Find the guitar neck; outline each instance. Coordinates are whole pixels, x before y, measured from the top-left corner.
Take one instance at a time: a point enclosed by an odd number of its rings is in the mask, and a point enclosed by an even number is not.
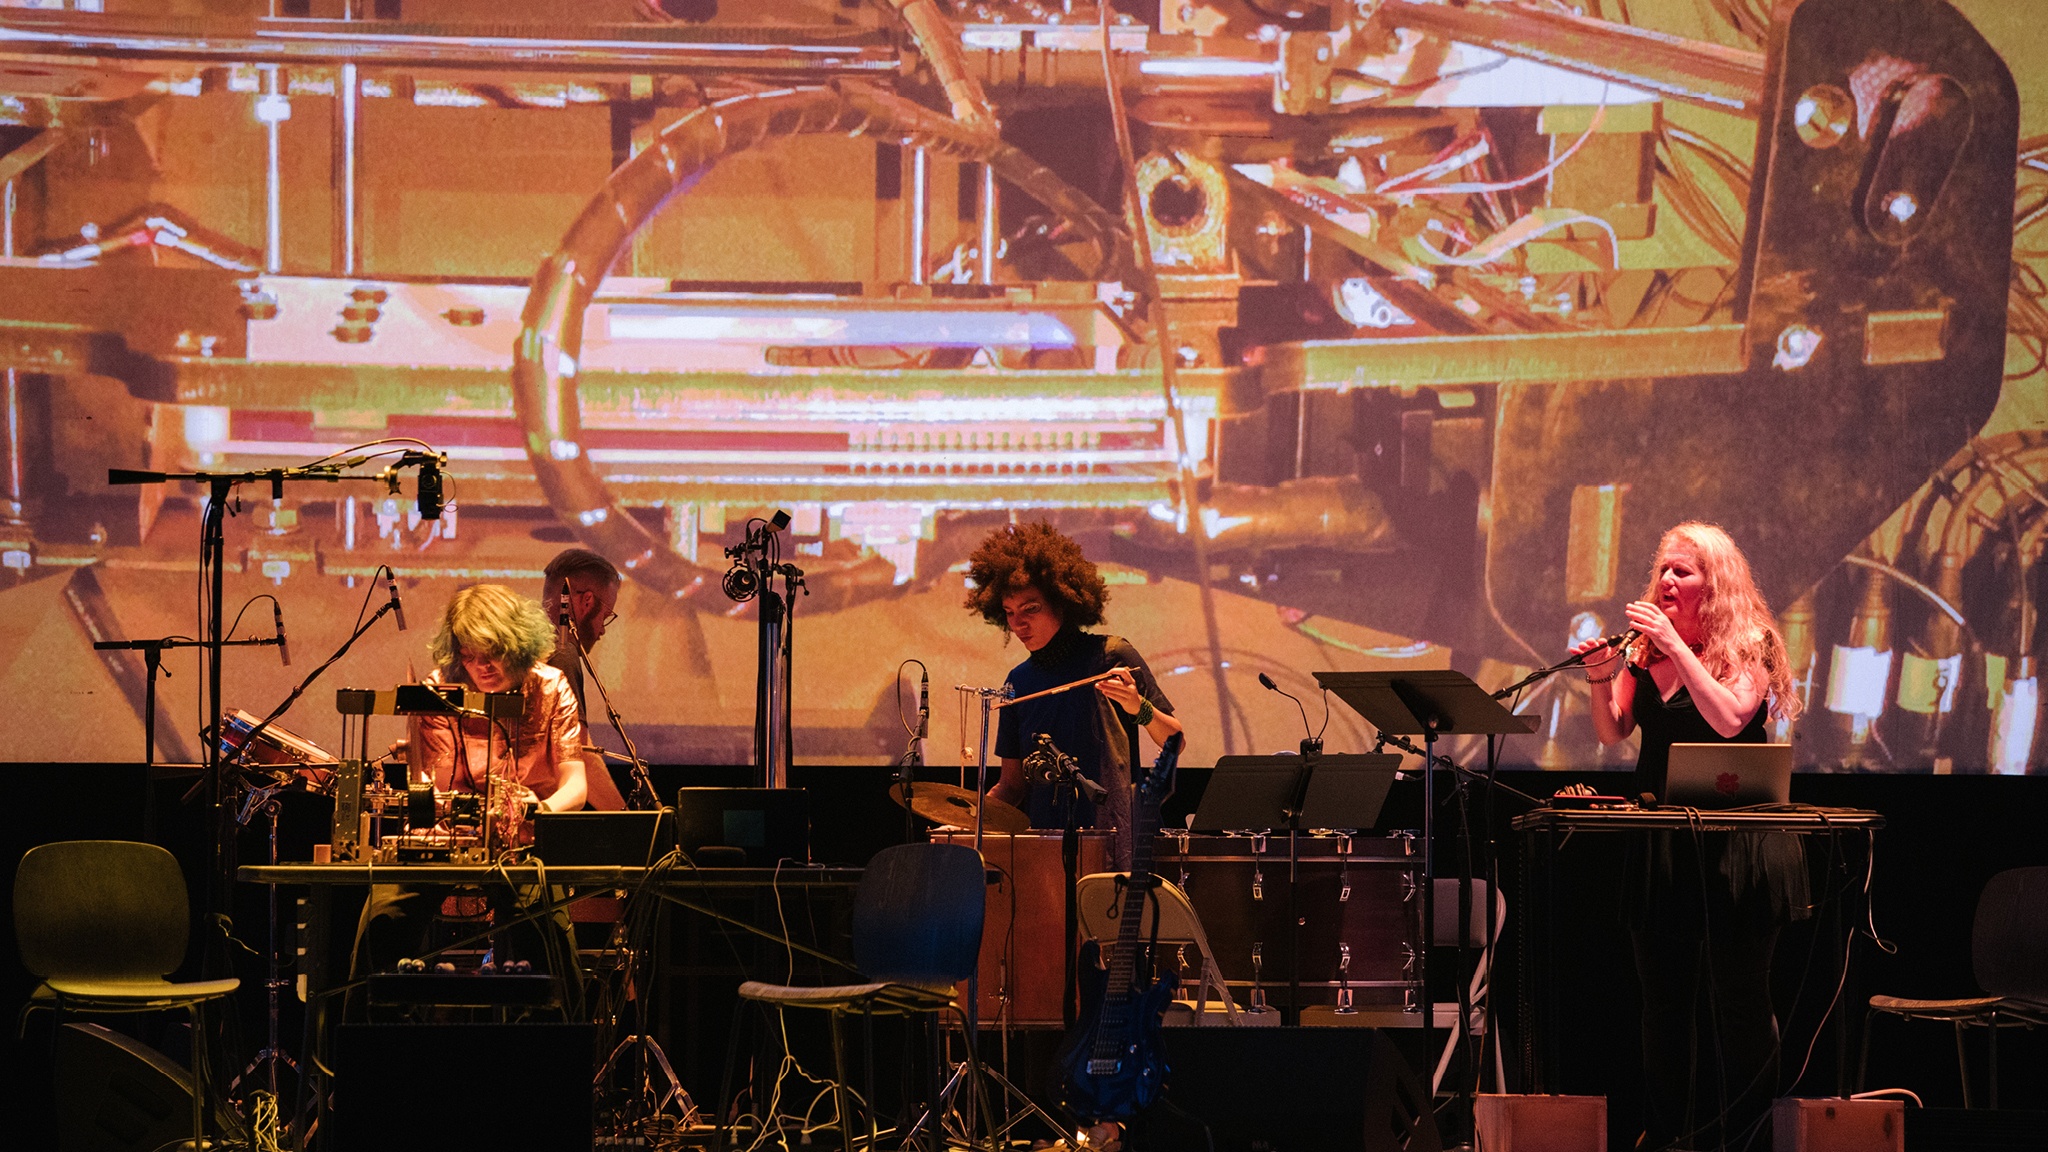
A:
[[[1128,1013],[1138,987],[1139,942],[1146,908],[1151,899],[1151,874],[1160,818],[1159,808],[1165,780],[1171,775],[1179,747],[1177,741],[1171,748],[1162,750],[1158,763],[1134,795],[1131,826],[1131,882],[1123,893],[1117,945],[1112,952],[1100,1021],[1094,1039],[1092,1054],[1096,1062],[1114,1062],[1127,1044],[1132,1029]]]
[[[1157,801],[1141,799],[1134,805],[1132,835],[1132,858],[1129,884],[1123,896],[1117,946],[1112,957],[1108,1004],[1128,999],[1134,980],[1137,946],[1143,923],[1143,915],[1149,900],[1149,889],[1159,818]]]

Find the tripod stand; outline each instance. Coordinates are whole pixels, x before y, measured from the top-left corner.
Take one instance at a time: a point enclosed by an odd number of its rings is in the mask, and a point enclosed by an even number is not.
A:
[[[290,983],[281,976],[281,955],[278,940],[279,884],[267,884],[268,914],[266,960],[266,1044],[229,1086],[230,1092],[259,1068],[265,1070],[268,1089],[274,1098],[277,1093],[277,1065],[282,1062],[296,1076],[302,1075],[300,1068],[280,1046],[281,991]],[[242,737],[232,763],[240,763],[255,745],[258,737],[293,705],[313,683],[348,652],[354,644],[386,615],[399,612],[400,606],[395,582],[390,584],[391,597],[354,631],[327,660],[310,672],[268,716]],[[236,818],[236,826],[245,828],[259,810],[266,816],[268,830],[268,863],[275,867],[279,862],[278,824],[281,810],[280,795],[286,785],[276,782],[268,786],[250,789]],[[276,641],[228,642],[232,643],[272,643]],[[367,761],[367,748],[358,750]]]
[[[267,884],[268,915],[265,986],[266,1008],[266,1043],[227,1087],[232,1094],[243,1081],[261,1069],[265,1072],[266,1086],[274,1100],[278,1094],[278,1064],[283,1064],[296,1077],[301,1075],[300,1067],[280,1045],[280,1000],[282,991],[290,983],[282,977],[277,925],[278,917],[279,885]],[[237,818],[238,825],[245,827],[259,810],[267,820],[268,862],[274,868],[279,862],[279,822],[281,807],[279,795],[284,785],[272,785],[268,787],[251,789]]]

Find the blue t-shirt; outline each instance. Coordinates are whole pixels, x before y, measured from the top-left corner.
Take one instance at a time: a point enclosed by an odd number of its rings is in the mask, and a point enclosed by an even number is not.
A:
[[[1082,773],[1109,790],[1107,821],[1099,818],[1096,805],[1082,795],[1076,814],[1078,827],[1121,826],[1129,809],[1131,766],[1137,760],[1138,730],[1136,719],[1091,685],[1001,710],[994,747],[997,757],[1023,759],[1038,749],[1037,735],[1048,734],[1058,749],[1076,760]],[[1011,671],[1006,679],[1013,696],[1021,697],[1105,672],[1119,666],[1131,668],[1138,692],[1161,714],[1174,712],[1140,653],[1125,639],[1067,628]],[[1042,781],[1030,781],[1024,808],[1035,828],[1065,827],[1064,791]]]

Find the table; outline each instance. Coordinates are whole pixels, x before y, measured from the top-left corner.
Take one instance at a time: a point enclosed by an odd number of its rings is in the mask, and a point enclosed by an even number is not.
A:
[[[1570,809],[1539,808],[1513,818],[1511,828],[1523,835],[1521,863],[1524,899],[1534,906],[1523,918],[1524,940],[1519,952],[1518,1011],[1525,1092],[1537,1093],[1562,1092],[1556,1038],[1559,1034],[1553,911],[1556,907],[1556,852],[1575,833],[1603,834],[1653,831],[1782,833],[1809,836],[1854,832],[1871,837],[1886,824],[1882,815],[1871,810],[1793,806],[1738,810],[1703,810],[1679,807]],[[1834,1018],[1838,1041],[1844,1036],[1841,1013]]]
[[[375,883],[478,885],[504,881],[523,883],[546,883],[577,886],[632,887],[644,881],[652,869],[635,866],[587,865],[543,866],[527,863],[505,865],[451,864],[333,864],[293,863],[240,866],[236,876],[245,882],[312,885],[361,885]],[[659,883],[666,889],[793,887],[849,887],[857,885],[864,871],[857,867],[786,866],[780,869],[751,867],[707,868],[682,865],[666,870]]]
[[[680,907],[778,946],[853,973],[849,958],[785,938],[778,924],[784,917],[759,915],[762,898],[795,892],[849,898],[864,874],[864,868],[787,865],[780,868],[699,868],[688,864],[652,869],[638,866],[509,864],[505,865],[443,864],[292,863],[247,865],[237,869],[238,880],[257,884],[302,885],[310,888],[298,968],[306,1009],[306,1051],[324,1058],[299,1065],[308,1074],[324,1067],[335,993],[342,989],[330,973],[332,902],[336,889],[383,884],[458,886],[545,885],[552,891],[547,900],[534,904],[531,916],[546,916],[575,902],[621,889],[653,892],[667,906]],[[755,896],[754,917],[736,916],[707,904]],[[324,1115],[327,1093],[316,1082],[312,1097],[313,1107]],[[581,891],[559,896],[555,891],[572,887]]]

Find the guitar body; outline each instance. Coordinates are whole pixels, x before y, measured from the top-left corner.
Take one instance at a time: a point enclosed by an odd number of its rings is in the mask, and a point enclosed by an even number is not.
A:
[[[1165,1089],[1168,1070],[1160,1042],[1163,1016],[1179,980],[1171,974],[1154,979],[1139,961],[1151,959],[1139,928],[1151,893],[1153,846],[1157,834],[1159,802],[1169,793],[1183,740],[1177,733],[1164,745],[1152,770],[1135,790],[1130,885],[1123,890],[1117,944],[1106,967],[1096,941],[1082,947],[1079,968],[1081,1014],[1058,1052],[1059,1102],[1072,1117],[1088,1123],[1127,1119],[1149,1108]]]
[[[1110,975],[1101,965],[1098,944],[1090,940],[1082,945],[1079,967],[1081,1010],[1075,1029],[1065,1038],[1055,1058],[1061,1082],[1059,1104],[1072,1116],[1092,1122],[1127,1119],[1151,1106],[1163,1091],[1168,1071],[1160,1041],[1164,1015],[1179,981],[1171,973],[1133,990],[1126,1006],[1131,1015],[1128,1039],[1120,1050],[1115,1070],[1105,1073],[1091,1071]]]

